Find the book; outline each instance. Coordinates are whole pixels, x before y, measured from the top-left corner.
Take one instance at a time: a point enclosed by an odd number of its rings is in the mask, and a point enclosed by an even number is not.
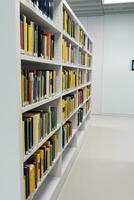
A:
[[[79,44],[84,47],[85,47],[86,40],[86,36],[84,32],[80,27],[79,29]]]
[[[84,114],[84,109],[82,108],[81,107],[78,111],[78,126],[82,123]]]
[[[85,65],[85,62],[86,56],[85,52],[84,52],[80,50],[79,51],[79,55],[78,53],[79,58],[78,63],[81,65]]]
[[[48,17],[53,20],[53,16],[54,4],[54,0],[32,0],[34,6],[38,8],[42,11],[42,14],[46,15]]]
[[[86,103],[86,113],[89,111],[90,107],[90,101],[89,99]]]
[[[88,53],[92,53],[92,43],[88,37],[87,44],[87,50],[90,52]]]
[[[79,106],[83,103],[84,99],[84,91],[83,90],[79,90],[78,93],[78,106]]]
[[[71,121],[67,121],[63,127],[62,128],[62,147],[64,148],[66,144],[67,144],[69,140],[72,136],[72,122]]]
[[[91,86],[87,86],[86,89],[86,98],[88,98],[90,96],[91,92]]]
[[[92,56],[88,54],[87,57],[87,66],[90,67],[91,67],[92,61]]]

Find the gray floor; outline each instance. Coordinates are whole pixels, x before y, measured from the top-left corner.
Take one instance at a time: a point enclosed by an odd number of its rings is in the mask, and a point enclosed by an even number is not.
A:
[[[104,117],[93,117],[90,123],[85,141],[81,150],[73,166],[66,182],[59,196],[58,200],[134,200],[134,119],[130,118]]]

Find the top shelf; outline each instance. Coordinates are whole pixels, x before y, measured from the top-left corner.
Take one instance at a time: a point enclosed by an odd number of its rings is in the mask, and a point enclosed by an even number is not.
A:
[[[65,0],[63,0],[63,5],[67,10],[70,14],[74,20],[76,24],[78,24],[81,28],[82,30],[83,28],[83,32],[84,31],[86,35],[93,44],[93,41],[91,37],[91,35],[90,37],[88,33],[82,24],[74,13],[73,11]]]
[[[50,29],[48,30],[52,33],[61,33],[61,31],[59,27],[57,27],[53,21],[54,20],[52,20],[48,17],[47,16],[42,14],[42,13],[37,7],[33,6],[32,2],[30,1],[32,0],[20,0],[20,9],[22,13],[27,15],[31,17],[29,18],[32,18],[33,21],[40,23],[40,25],[48,29]]]

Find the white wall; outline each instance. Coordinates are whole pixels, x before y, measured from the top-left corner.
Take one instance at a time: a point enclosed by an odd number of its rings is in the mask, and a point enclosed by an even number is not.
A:
[[[94,41],[94,58],[93,63],[94,67],[93,76],[93,85],[92,108],[92,112],[95,114],[104,114],[102,113],[111,114],[119,114],[123,115],[134,114],[134,104],[133,106],[134,98],[134,72],[130,72],[131,61],[134,57],[134,25],[134,14],[125,14],[123,15],[108,15],[99,17],[95,17],[81,18],[80,19],[85,26],[86,26]]]

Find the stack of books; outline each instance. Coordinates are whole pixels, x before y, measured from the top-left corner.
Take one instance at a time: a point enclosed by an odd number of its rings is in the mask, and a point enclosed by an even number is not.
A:
[[[29,153],[32,149],[37,144],[43,139],[52,131],[56,129],[58,123],[57,120],[57,108],[55,107],[49,106],[47,110],[35,111],[30,112],[23,114],[22,129],[23,141],[24,141],[23,145],[24,155]]]
[[[25,191],[26,191],[25,198],[26,199],[32,195],[35,190],[45,174],[49,169],[52,166],[53,162],[57,156],[58,152],[58,136],[55,134],[32,156],[30,158],[25,164],[24,162],[24,173]]]
[[[62,41],[62,59],[63,63],[67,63],[74,64],[75,62],[75,58],[76,50],[74,46],[69,42],[67,41],[63,38]]]
[[[75,38],[75,23],[70,16],[66,9],[63,8],[63,27],[64,31],[70,35],[71,37]]]
[[[43,100],[44,98],[48,98],[55,94],[56,94],[56,71],[52,70],[54,71],[46,70],[48,71],[42,70],[22,70],[21,73],[21,84],[22,102],[22,106],[24,106]]]
[[[85,71],[81,70],[79,70],[78,73],[78,86],[82,85],[83,83],[84,85],[85,79]]]
[[[55,38],[53,34],[52,36],[50,32],[46,32],[43,28],[32,21],[24,15],[21,15],[20,18],[20,40],[21,52],[28,55],[33,56],[41,57],[45,59],[52,60],[54,59],[55,55]]]
[[[43,14],[50,18],[51,19],[53,19],[53,15],[54,5],[54,1],[52,0],[31,0],[33,4],[33,6],[34,6],[39,9],[40,9],[40,10],[42,13]]]
[[[74,94],[70,95],[68,95],[63,97],[62,102],[62,121],[64,122],[75,109],[76,101],[76,95]]]
[[[62,89],[63,91],[68,89],[72,89],[75,88],[77,83],[75,82],[77,82],[76,77],[76,71],[70,70],[63,70],[62,73]]]

